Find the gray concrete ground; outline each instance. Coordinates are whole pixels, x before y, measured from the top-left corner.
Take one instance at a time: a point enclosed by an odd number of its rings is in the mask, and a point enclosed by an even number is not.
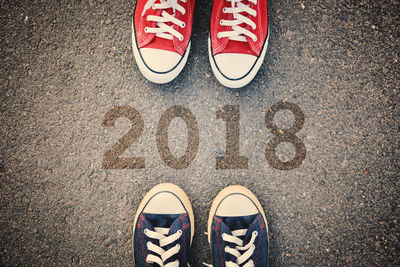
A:
[[[208,60],[207,39],[212,1],[196,1],[191,55],[182,74],[170,84],[159,86],[146,81],[139,72],[131,51],[131,15],[135,3],[127,0],[115,1],[92,0],[76,1],[13,1],[1,0],[0,131],[0,191],[0,265],[37,265],[128,266],[133,264],[132,227],[135,212],[143,195],[152,187],[161,182],[174,182],[185,190],[192,201],[196,218],[196,233],[193,245],[192,266],[200,266],[203,261],[212,262],[205,234],[208,211],[214,196],[227,185],[241,184],[249,188],[258,196],[266,211],[270,229],[271,266],[337,266],[400,266],[399,191],[400,108],[399,79],[399,47],[400,5],[398,0],[362,1],[283,0],[269,1],[271,36],[266,59],[254,82],[241,90],[230,90],[222,87],[213,76]],[[265,156],[265,149],[274,136],[265,124],[265,115],[270,106],[283,100],[294,103],[305,113],[304,127],[296,134],[306,147],[306,157],[300,166],[290,170],[279,170],[270,166]],[[161,115],[173,105],[182,105],[191,111],[196,119],[199,131],[198,152],[189,167],[177,170],[167,166],[157,152],[157,129]],[[106,170],[102,166],[103,154],[132,127],[128,119],[118,119],[113,127],[104,127],[102,123],[106,113],[114,107],[127,105],[140,112],[144,122],[143,134],[123,153],[124,157],[145,157],[145,169]],[[225,121],[216,118],[216,112],[226,105],[240,105],[240,155],[248,157],[248,169],[216,170],[216,158],[225,154]],[[186,126],[183,120],[176,119],[171,122],[168,139],[171,152],[176,156],[183,155],[186,145]],[[290,127],[295,118],[289,111],[279,111],[274,118],[279,127]],[[277,155],[286,161],[296,153],[293,146],[284,143],[278,146]]]

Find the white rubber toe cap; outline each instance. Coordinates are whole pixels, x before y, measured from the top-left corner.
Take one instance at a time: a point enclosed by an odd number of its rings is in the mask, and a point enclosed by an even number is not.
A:
[[[139,50],[144,62],[147,66],[147,67],[153,71],[158,72],[168,72],[175,68],[177,64],[178,64],[182,57],[182,56],[177,53],[170,51],[158,49],[150,48],[143,48]]]
[[[244,216],[253,215],[259,213],[259,211],[257,207],[253,201],[248,197],[242,194],[231,194],[224,198],[220,203],[216,211],[216,215],[219,216],[229,216],[227,217]]]
[[[157,214],[178,214],[185,213],[186,211],[182,203],[177,196],[170,192],[160,192],[153,196],[149,201],[145,207],[143,211],[144,213]]]
[[[245,54],[228,53],[219,54],[214,56],[215,61],[219,71],[229,79],[239,79],[246,75],[250,72],[254,65],[257,59],[257,57],[253,55]]]

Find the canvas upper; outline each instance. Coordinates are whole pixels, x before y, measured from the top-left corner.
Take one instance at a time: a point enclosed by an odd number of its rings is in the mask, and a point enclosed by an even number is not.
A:
[[[214,74],[218,81],[225,86],[231,88],[239,88],[245,86],[254,78],[261,66],[265,57],[268,44],[269,33],[268,26],[267,0],[214,0],[211,21],[210,35],[208,43],[209,49],[209,59]]]
[[[185,11],[184,14],[178,10],[174,12],[173,8],[164,9],[153,9],[153,5],[160,4],[161,0],[138,0],[136,6],[134,16],[134,23],[138,48],[151,48],[172,51],[170,52],[175,52],[182,56],[184,53],[189,43],[192,29],[193,12],[195,0],[190,0],[183,1],[181,0],[175,0],[178,5],[182,6]],[[158,37],[156,33],[147,32],[145,28],[157,28],[157,22],[148,20],[148,16],[153,16],[162,17],[163,12],[167,12],[170,16],[175,13],[174,17],[178,20],[184,22],[184,26],[176,24],[171,22],[167,23],[170,26],[176,31],[181,34],[182,38],[174,35],[172,40]],[[149,8],[145,8],[150,3]]]
[[[190,49],[190,38],[192,29],[193,13],[195,0],[138,0],[136,4],[132,22],[132,46],[135,59],[140,70],[145,77],[152,82],[161,84],[169,82],[176,78],[182,70],[186,63]]]
[[[208,237],[213,257],[213,267],[266,267],[268,263],[268,227],[264,212],[260,203],[253,193],[244,187],[236,185],[237,186],[230,186],[224,189],[217,195],[212,204],[209,215],[208,224]]]
[[[252,1],[246,0],[236,0],[231,1],[227,0],[214,0],[211,20],[210,37],[211,35],[212,53],[214,56],[222,53],[230,53],[247,54],[257,56],[261,55],[260,54],[268,34],[268,25],[267,2],[266,0],[256,0]],[[238,26],[255,35],[254,40],[250,35],[242,34],[247,42],[233,40],[229,37],[220,37],[221,32],[227,32],[232,31],[233,26],[225,25],[221,25],[221,20],[226,21],[232,21],[236,19],[235,14],[224,12],[227,8],[237,7],[240,5],[244,5],[255,11],[256,17],[244,11],[237,13],[247,18],[253,22],[255,26],[254,28],[250,25],[246,23],[243,23]]]
[[[144,266],[165,267],[187,267],[191,244],[194,233],[194,217],[192,208],[189,200],[185,193],[176,185],[167,183],[157,185],[146,194],[139,206],[135,219],[133,230],[133,242],[135,266],[140,267]]]
[[[254,250],[249,258],[244,262],[237,266],[244,266],[251,261],[254,265],[251,266],[267,266],[268,260],[268,236],[265,223],[260,213],[256,215],[237,217],[226,217],[214,216],[211,234],[211,245],[213,256],[213,263],[214,267],[222,266],[226,266],[226,262],[230,262],[237,263],[237,257],[227,252],[225,248],[228,247],[235,249],[237,244],[225,241],[222,236],[226,234],[233,236],[233,231],[241,229],[247,229],[246,235],[238,237],[243,241],[243,247],[250,244],[254,245]],[[244,254],[247,250],[239,252]]]
[[[157,255],[148,249],[148,242],[154,243],[157,247],[161,245],[159,240],[148,237],[145,232],[147,230],[155,231],[155,226],[169,228],[168,234],[165,236],[170,236],[181,231],[182,233],[181,237],[167,246],[161,247],[166,251],[178,245],[180,249],[177,253],[164,262],[165,265],[179,260],[179,266],[183,266],[187,267],[191,239],[190,236],[190,224],[187,212],[178,215],[160,214],[150,214],[142,213],[139,218],[137,224],[134,235],[135,261],[136,266],[140,267],[143,266],[158,266],[160,265],[148,263],[146,259],[149,254]]]

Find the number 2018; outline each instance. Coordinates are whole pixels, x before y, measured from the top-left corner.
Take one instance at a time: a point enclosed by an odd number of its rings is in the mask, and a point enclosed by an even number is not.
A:
[[[302,110],[295,104],[288,102],[278,102],[269,108],[265,117],[265,124],[267,128],[274,136],[269,142],[265,150],[266,159],[271,167],[281,170],[291,170],[301,165],[306,155],[305,145],[296,135],[303,127],[305,119]],[[199,145],[199,131],[196,119],[192,112],[183,106],[176,105],[169,108],[163,113],[158,124],[156,138],[157,146],[160,157],[167,166],[176,169],[182,169],[187,167],[192,163],[196,156]],[[145,169],[145,158],[141,157],[132,157],[126,158],[120,156],[142,135],[144,128],[144,121],[140,113],[135,109],[129,106],[117,106],[109,110],[105,116],[102,125],[106,127],[114,126],[115,122],[120,118],[128,118],[132,125],[131,129],[110,148],[105,153],[103,159],[103,169]],[[226,149],[224,157],[216,157],[216,169],[248,169],[248,157],[239,154],[239,135],[240,113],[238,105],[227,105],[216,112],[216,118],[226,121]],[[173,119],[179,117],[185,121],[187,128],[188,144],[185,152],[181,157],[176,157],[170,152],[168,141],[168,129],[170,124]],[[295,115],[295,123],[289,128],[278,128],[274,121],[274,116],[280,110],[289,110]],[[279,160],[275,152],[278,145],[283,142],[289,142],[295,147],[296,153],[293,159],[286,161]]]

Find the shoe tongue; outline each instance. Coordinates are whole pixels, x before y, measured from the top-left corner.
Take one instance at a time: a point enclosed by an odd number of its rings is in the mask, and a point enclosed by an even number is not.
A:
[[[222,52],[223,53],[238,53],[243,54],[256,55],[250,46],[251,45],[247,42],[236,41],[234,40],[229,40],[226,46]]]
[[[243,239],[244,245],[245,245],[251,240],[252,236],[253,230],[257,229],[257,227],[253,227],[258,223],[258,215],[255,215],[255,216],[253,220],[250,224],[248,228],[245,229],[249,229]]]
[[[171,40],[155,36],[151,42],[145,47],[150,48],[165,50],[169,51],[176,52],[175,46],[174,45],[173,40]]]
[[[257,216],[257,214],[253,215],[246,216],[232,217],[221,217],[221,218],[226,225],[228,226],[231,231],[242,229],[248,229],[250,225],[254,222]]]
[[[180,228],[182,231],[182,226],[180,220],[180,215],[177,215],[177,218],[174,220],[170,226],[173,226],[171,227],[170,227],[168,235],[171,235],[178,231]]]
[[[178,219],[179,219],[179,214],[144,214],[144,215],[153,227],[157,227],[170,228],[173,223]]]

